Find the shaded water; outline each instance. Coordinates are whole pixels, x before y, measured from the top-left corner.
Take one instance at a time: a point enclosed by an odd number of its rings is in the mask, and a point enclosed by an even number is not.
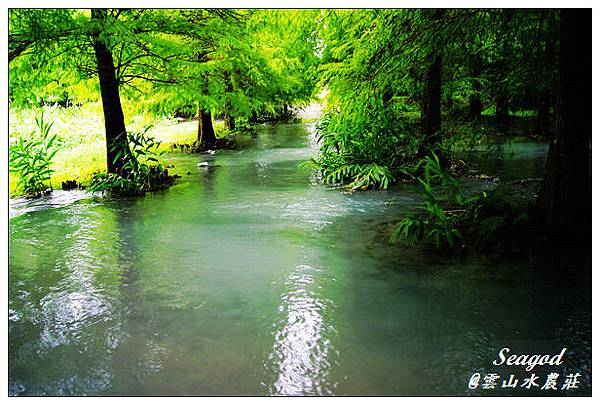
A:
[[[12,395],[271,395],[527,394],[525,390],[469,390],[466,385],[473,372],[500,372],[491,364],[500,348],[510,346],[514,351],[552,353],[569,348],[560,372],[581,372],[584,385],[572,393],[589,393],[591,376],[591,288],[586,278],[575,276],[591,263],[562,260],[549,263],[520,261],[442,260],[423,250],[390,246],[387,241],[391,224],[417,201],[409,190],[352,193],[324,188],[310,172],[297,167],[315,152],[309,128],[302,125],[265,126],[249,149],[206,156],[179,156],[171,159],[185,176],[170,190],[138,199],[120,201],[66,194],[33,208],[25,201],[12,202],[9,230],[9,388]],[[496,161],[493,169],[505,179],[542,175],[545,145],[523,144]],[[209,168],[197,168],[198,161],[209,161]],[[486,187],[482,182],[470,182],[468,187]]]

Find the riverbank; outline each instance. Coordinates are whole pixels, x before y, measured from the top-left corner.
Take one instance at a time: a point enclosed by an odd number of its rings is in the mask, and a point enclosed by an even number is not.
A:
[[[101,103],[96,102],[68,108],[53,106],[23,109],[10,108],[9,113],[10,128],[9,137],[12,141],[17,138],[34,136],[36,129],[35,118],[43,115],[46,122],[52,123],[52,134],[58,134],[57,146],[58,150],[52,161],[51,167],[54,171],[51,180],[51,186],[55,189],[61,189],[62,182],[73,181],[85,187],[95,172],[105,171],[106,166],[106,155]],[[511,141],[542,140],[532,131],[533,125],[532,118],[520,113],[512,116],[511,126],[501,126],[489,115],[483,114],[480,120],[468,121],[458,118],[447,117],[444,130],[458,139],[455,143],[458,148],[468,149],[484,144],[504,143],[509,137]],[[126,111],[126,116],[132,117],[126,124],[129,132],[141,132],[148,128],[147,135],[160,142],[159,150],[166,153],[165,157],[168,165],[171,156],[189,152],[197,138],[198,120],[169,117],[158,117],[146,112],[141,113],[133,111]],[[228,139],[239,147],[247,145],[250,138],[253,126],[245,126],[240,130],[231,133],[220,119],[213,122],[217,139]],[[319,102],[315,102],[303,108],[293,108],[293,114],[303,122],[316,122],[321,115],[326,92],[319,95]],[[17,187],[18,174],[9,173],[9,195],[14,198],[21,196]],[[409,122],[418,122],[418,112],[407,112],[406,117]],[[176,167],[170,167],[172,173],[180,176],[188,173]]]
[[[58,151],[52,161],[51,167],[54,171],[51,180],[51,186],[55,189],[60,189],[63,182],[72,181],[85,185],[90,181],[94,173],[106,170],[106,149],[104,139],[104,125],[102,119],[102,106],[98,103],[89,103],[84,105],[67,108],[53,106],[31,109],[19,109],[11,108],[9,112],[9,137],[11,141],[19,137],[33,137],[36,130],[35,118],[43,115],[46,122],[52,123],[51,134],[57,134]],[[132,132],[141,132],[150,126],[147,135],[160,142],[159,150],[168,153],[181,153],[180,145],[192,145],[197,139],[198,124],[197,120],[185,120],[180,118],[158,117],[143,113],[134,115],[127,123],[127,129]],[[223,121],[213,123],[218,140],[236,136],[226,129]],[[20,196],[17,187],[18,175],[10,172],[9,181],[9,196],[14,197]]]

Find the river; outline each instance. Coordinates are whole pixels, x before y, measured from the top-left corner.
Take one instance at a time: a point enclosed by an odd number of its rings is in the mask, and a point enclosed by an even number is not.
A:
[[[572,394],[591,394],[591,287],[588,279],[576,276],[591,265],[584,260],[443,259],[423,249],[389,245],[387,240],[392,224],[419,200],[408,188],[353,193],[323,186],[314,174],[298,165],[317,152],[311,124],[264,125],[248,148],[209,155],[181,155],[168,158],[184,176],[170,189],[141,198],[117,200],[61,191],[36,202],[15,200],[10,203],[9,246],[9,394],[18,395],[500,395],[516,391],[469,389],[468,382],[473,374],[499,371],[492,363],[501,348],[530,353],[553,353],[568,348],[560,372],[580,372],[582,383]],[[511,146],[495,161],[494,172],[503,179],[542,176],[546,144],[526,143]],[[466,185],[473,188],[487,187],[484,181],[474,180]],[[522,388],[515,392],[523,395],[544,393]]]

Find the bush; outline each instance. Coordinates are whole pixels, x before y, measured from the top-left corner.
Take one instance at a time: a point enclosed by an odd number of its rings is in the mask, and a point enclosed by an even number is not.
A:
[[[172,184],[175,178],[169,175],[168,170],[163,167],[160,158],[163,152],[159,151],[160,142],[157,142],[146,134],[150,127],[139,133],[127,133],[130,146],[126,156],[122,174],[114,173],[99,172],[94,175],[88,188],[89,192],[106,192],[118,196],[141,196],[148,192],[162,189]],[[120,158],[123,152],[116,156]]]
[[[416,155],[422,138],[408,124],[400,111],[396,111],[394,106],[386,106],[380,98],[372,97],[365,101],[359,99],[337,110],[326,112],[317,126],[317,134],[320,145],[320,154],[311,161],[311,166],[318,170],[326,182],[347,184],[354,189],[363,189],[372,187],[385,189],[399,178],[412,171],[417,162]]]
[[[55,144],[57,138],[57,134],[49,135],[53,124],[45,121],[43,114],[35,119],[37,129],[31,135],[29,139],[19,137],[16,142],[12,143],[9,148],[9,163],[10,171],[19,174],[18,185],[18,189],[29,197],[40,197],[44,192],[52,190],[50,179],[53,172],[51,166],[53,158],[57,151]]]
[[[481,203],[487,196],[486,192],[466,198],[457,179],[453,177],[451,173],[441,165],[440,160],[436,153],[432,152],[431,156],[426,157],[420,161],[418,167],[423,169],[421,177],[416,178],[417,184],[417,192],[422,196],[422,201],[418,206],[418,211],[407,214],[398,225],[391,238],[392,242],[401,241],[410,245],[415,244],[424,240],[434,244],[438,250],[447,250],[455,248],[457,244],[463,242],[464,238],[461,228],[466,217],[473,217]]]

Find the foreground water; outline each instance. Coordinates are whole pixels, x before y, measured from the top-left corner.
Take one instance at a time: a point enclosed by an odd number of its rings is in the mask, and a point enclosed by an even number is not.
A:
[[[591,288],[586,277],[578,276],[591,265],[584,260],[441,260],[427,251],[390,246],[387,242],[390,226],[418,200],[409,190],[351,193],[324,188],[310,172],[297,166],[315,153],[309,127],[302,125],[265,126],[248,150],[172,158],[184,177],[170,190],[138,199],[120,201],[60,193],[36,204],[12,201],[9,234],[9,388],[11,395],[279,395],[544,394],[538,389],[468,389],[469,378],[475,373],[499,372],[503,378],[523,370],[502,369],[491,365],[501,347],[527,353],[556,353],[566,346],[565,362],[556,371],[562,374],[580,372],[582,384],[576,389],[552,393],[591,393]],[[541,176],[546,147],[538,144],[518,144],[496,159],[493,169],[503,179]],[[483,181],[473,181],[467,187],[487,187]],[[209,167],[196,167],[199,161],[208,161]],[[544,368],[534,370],[545,379]]]

